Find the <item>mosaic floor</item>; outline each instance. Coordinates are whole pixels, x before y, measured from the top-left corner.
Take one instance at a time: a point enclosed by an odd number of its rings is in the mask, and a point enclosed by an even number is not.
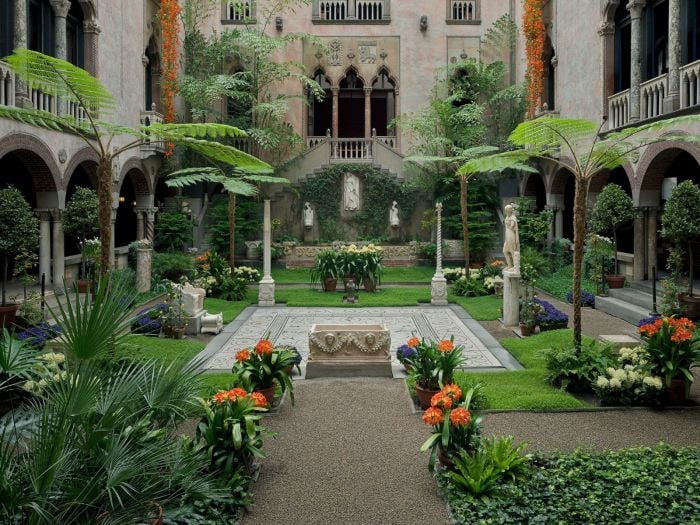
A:
[[[264,335],[277,344],[295,346],[306,360],[308,353],[308,335],[313,324],[325,323],[334,324],[383,324],[391,331],[392,363],[398,365],[395,355],[395,349],[413,335],[434,339],[448,338],[453,335],[457,345],[463,346],[467,361],[466,368],[503,368],[504,366],[484,344],[449,307],[426,306],[403,308],[365,308],[361,309],[347,308],[299,308],[277,307],[256,309],[205,364],[204,368],[210,370],[229,370],[235,358],[235,353],[242,348],[251,347]]]

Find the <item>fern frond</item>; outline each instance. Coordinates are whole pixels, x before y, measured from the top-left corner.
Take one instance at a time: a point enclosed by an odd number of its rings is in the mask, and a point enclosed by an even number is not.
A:
[[[184,146],[215,162],[223,163],[249,173],[260,173],[258,174],[272,173],[273,169],[270,165],[255,157],[230,146],[216,142],[213,142],[185,137],[170,141]]]
[[[261,183],[278,184],[287,184],[290,182],[287,178],[263,175],[249,175],[247,174],[242,176],[242,179],[249,182]]]
[[[222,183],[224,188],[227,192],[237,194],[235,195],[249,196],[253,196],[258,193],[258,189],[255,185],[245,181],[240,178],[226,177]]]
[[[152,123],[148,128],[154,133],[160,136],[165,140],[169,142],[174,142],[183,138],[207,138],[218,139],[247,137],[245,131],[230,125],[214,123]]]
[[[181,188],[203,182],[214,183],[223,183],[226,177],[221,169],[213,167],[197,167],[193,168],[182,169],[169,174],[165,184],[170,187]]]
[[[516,150],[514,151],[509,151],[489,156],[476,158],[469,161],[465,164],[457,171],[457,175],[461,177],[466,177],[480,173],[502,172],[508,170],[516,170],[534,173],[539,171],[528,162],[534,157],[528,150]]]
[[[77,133],[85,135],[90,131],[86,128],[76,125],[75,120],[66,116],[59,116],[49,112],[33,109],[29,109],[14,107],[0,105],[0,118],[6,118],[34,126],[56,131]]]
[[[598,131],[598,126],[593,122],[583,119],[566,119],[542,117],[537,119],[526,121],[517,126],[508,139],[513,145],[535,149],[544,149],[559,148],[565,140],[572,145],[587,142],[590,146],[590,141],[595,137]]]

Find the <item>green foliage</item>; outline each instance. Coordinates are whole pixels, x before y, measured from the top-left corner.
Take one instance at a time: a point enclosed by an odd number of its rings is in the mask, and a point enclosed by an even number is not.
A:
[[[323,283],[323,279],[330,278],[337,279],[341,274],[339,255],[338,251],[331,249],[327,249],[319,251],[315,258],[314,265],[310,272],[311,279],[311,283],[315,284],[319,282]]]
[[[183,251],[186,246],[192,242],[192,230],[193,226],[191,218],[186,214],[181,211],[163,211],[158,215],[158,219],[155,226],[155,233],[154,244],[156,249],[167,252],[173,252],[178,253]]]
[[[283,392],[289,390],[291,400],[294,404],[294,388],[291,379],[285,370],[295,364],[297,354],[287,347],[276,347],[270,352],[256,351],[263,342],[273,346],[269,341],[261,340],[246,360],[236,360],[232,368],[236,381],[256,389],[265,389],[278,384]]]
[[[98,233],[98,213],[99,201],[96,193],[93,189],[78,186],[72,197],[67,201],[63,217],[64,234],[74,237],[77,241],[81,243],[90,238],[95,237]]]
[[[535,204],[531,198],[523,197],[516,199],[516,203],[518,222],[518,229],[520,237],[521,245],[542,250],[545,248],[550,229],[554,219],[554,212],[550,210],[535,211]]]
[[[521,252],[521,260],[520,264],[521,270],[521,277],[523,282],[531,291],[538,282],[540,277],[549,273],[549,260],[542,252],[530,246],[524,246]]]
[[[677,243],[691,241],[700,236],[700,188],[691,181],[683,181],[675,187],[665,205],[661,220],[662,227],[661,234],[664,238]]]
[[[174,282],[179,282],[181,277],[190,275],[195,266],[194,258],[190,255],[179,253],[162,253],[154,252],[152,260],[152,282],[161,282],[164,278]]]
[[[19,381],[27,379],[32,369],[37,362],[37,352],[32,345],[27,344],[14,338],[7,329],[3,328],[2,332],[0,332],[0,393],[7,389],[15,387]]]
[[[219,288],[218,298],[228,301],[242,301],[247,295],[247,281],[241,278],[228,276],[223,280]]]
[[[452,291],[455,295],[463,297],[478,297],[488,295],[489,293],[484,284],[483,280],[479,278],[461,277],[456,281],[452,287]]]
[[[683,286],[684,276],[683,272],[684,252],[679,246],[669,248],[666,268],[669,273],[668,278],[663,281],[663,293],[659,305],[659,312],[666,316],[673,316],[681,313],[681,306],[679,300],[679,296],[683,290]]]
[[[238,197],[236,201],[236,229],[237,251],[244,241],[260,238],[262,219],[262,208],[259,201],[252,198]],[[229,237],[228,204],[227,199],[215,198],[208,212],[210,224],[208,228],[208,236],[212,249],[226,257],[229,255]]]
[[[439,346],[448,342],[443,340],[439,342],[423,339],[415,348],[416,354],[412,357],[406,358],[406,362],[412,367],[410,374],[419,386],[426,389],[436,389],[453,382],[454,371],[466,362],[466,357],[462,354],[463,346],[454,346],[452,337],[452,349],[445,351],[440,350]]]
[[[572,283],[573,265],[567,265],[547,275],[539,277],[537,284],[539,288],[561,300],[566,301],[566,294],[572,290]],[[585,278],[582,281],[582,289],[596,295],[597,287],[597,283]]]
[[[529,460],[532,467],[529,475],[520,481],[505,483],[488,499],[467,498],[451,484],[447,484],[448,498],[455,522],[459,524],[486,523],[494,524],[533,523],[544,520],[548,523],[577,523],[581,524],[608,523],[643,523],[647,524],[692,523],[697,519],[697,508],[700,503],[700,480],[697,475],[700,464],[700,451],[696,448],[675,449],[665,445],[654,447],[602,452],[577,451],[571,454],[537,454]]]
[[[597,197],[591,213],[590,222],[590,228],[597,233],[612,232],[621,225],[635,218],[634,205],[632,199],[619,185],[610,183],[606,185]],[[700,204],[700,197],[698,201]]]
[[[611,348],[593,343],[582,346],[581,351],[577,352],[571,346],[550,348],[544,351],[547,373],[546,380],[555,387],[574,392],[590,392],[592,383],[614,362]]]

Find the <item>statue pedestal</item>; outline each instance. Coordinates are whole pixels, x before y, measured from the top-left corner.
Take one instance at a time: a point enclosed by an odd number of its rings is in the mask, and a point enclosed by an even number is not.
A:
[[[263,278],[259,284],[259,296],[258,305],[265,307],[275,306],[275,283],[274,279],[268,278],[270,279]]]
[[[519,312],[520,290],[520,280],[521,276],[519,272],[504,270],[503,275],[503,322],[506,327],[519,326]]]
[[[444,276],[435,275],[432,279],[431,284],[431,305],[443,306],[448,305],[447,292],[447,282]]]

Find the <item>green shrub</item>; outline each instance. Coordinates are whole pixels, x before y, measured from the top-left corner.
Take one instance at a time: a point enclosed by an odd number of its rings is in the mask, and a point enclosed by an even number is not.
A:
[[[222,282],[219,288],[218,298],[229,301],[240,301],[246,298],[247,292],[247,281],[241,278],[235,277],[226,277]]]
[[[593,343],[583,346],[579,353],[573,347],[548,349],[545,353],[547,374],[546,379],[551,385],[573,392],[591,392],[591,385],[614,361],[611,348]]]
[[[174,253],[160,253],[154,252],[152,262],[152,278],[153,282],[161,282],[164,278],[176,282],[183,276],[188,276],[194,268],[194,258],[190,255]]]
[[[154,244],[156,249],[168,252],[181,252],[188,245],[192,242],[193,234],[192,230],[193,226],[191,218],[181,211],[164,211],[159,214],[155,227],[155,235]]]
[[[454,282],[452,290],[455,295],[467,297],[476,297],[488,295],[489,293],[481,279],[463,277]]]
[[[237,196],[236,201],[236,252],[239,253],[244,247],[244,241],[261,239],[262,211],[261,203],[253,198]],[[208,237],[212,249],[228,259],[230,247],[229,242],[228,199],[216,197],[209,209],[208,216],[210,223],[208,229]]]

